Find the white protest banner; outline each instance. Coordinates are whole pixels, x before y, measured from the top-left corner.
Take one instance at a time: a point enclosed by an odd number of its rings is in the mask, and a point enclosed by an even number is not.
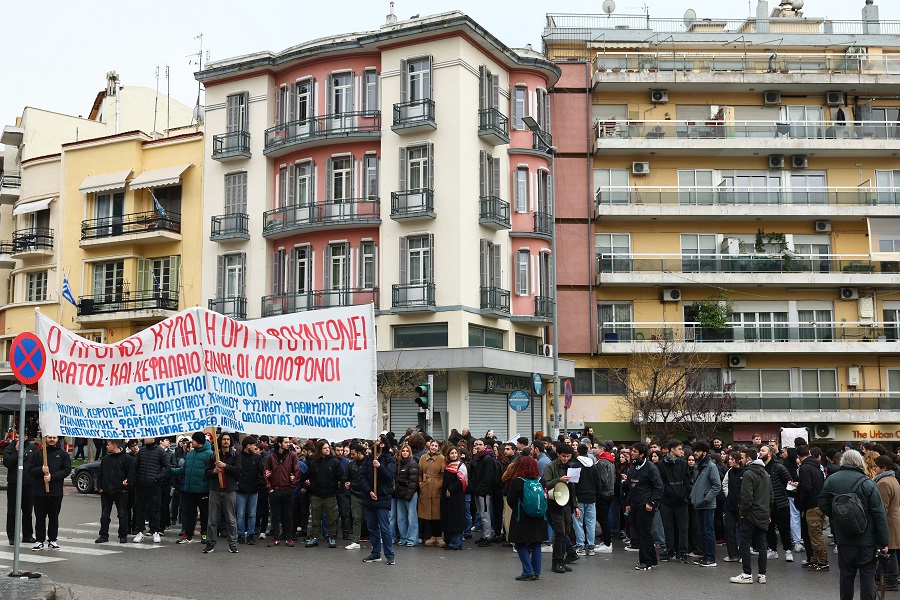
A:
[[[110,345],[94,343],[75,334],[41,314],[37,314],[36,333],[47,349],[47,369],[39,382],[41,427],[45,434],[84,437],[131,439],[172,435],[217,427],[247,433],[323,438],[333,441],[356,437],[370,439],[377,437],[376,354],[374,331],[374,308],[372,304],[306,312],[241,322],[202,308],[189,308],[122,341]]]

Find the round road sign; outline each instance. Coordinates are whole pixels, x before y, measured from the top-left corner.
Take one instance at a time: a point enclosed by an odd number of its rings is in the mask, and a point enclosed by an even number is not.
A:
[[[572,398],[573,394],[571,380],[566,379],[564,386],[565,409],[571,408],[572,404]]]
[[[517,412],[523,412],[528,408],[530,399],[528,393],[523,390],[515,390],[508,395],[508,402],[510,407]]]
[[[13,373],[22,384],[30,385],[36,383],[42,375],[46,366],[46,353],[42,341],[32,333],[26,332],[17,335],[12,344],[10,352],[10,363]]]
[[[542,394],[543,384],[543,380],[541,374],[537,373],[533,373],[532,378],[534,393],[538,395]]]

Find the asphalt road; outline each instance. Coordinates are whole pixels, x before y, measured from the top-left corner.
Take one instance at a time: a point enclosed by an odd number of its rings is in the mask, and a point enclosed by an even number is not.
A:
[[[812,573],[800,567],[800,555],[795,562],[769,561],[767,586],[729,584],[729,577],[740,572],[740,564],[721,561],[723,548],[719,548],[719,567],[707,568],[666,562],[650,572],[635,572],[636,553],[623,551],[620,541],[614,542],[614,553],[581,558],[566,575],[551,573],[548,554],[544,554],[543,576],[536,582],[517,582],[513,578],[520,573],[519,561],[510,548],[477,548],[469,539],[463,552],[427,547],[395,548],[396,565],[360,562],[369,549],[351,551],[326,548],[239,546],[240,554],[229,554],[223,541],[213,554],[203,556],[201,543],[174,545],[176,531],[167,532],[161,544],[112,543],[95,545],[101,506],[96,495],[80,495],[72,488],[67,488],[62,510],[58,551],[31,552],[27,547],[22,552],[22,568],[44,572],[59,585],[61,599],[119,600],[196,599],[259,597],[302,597],[419,599],[423,597],[457,599],[473,593],[481,597],[512,598],[522,595],[550,597],[590,598],[604,592],[626,597],[663,597],[719,600],[767,597],[789,597],[793,600],[815,600],[838,596],[837,556],[832,554],[832,571]],[[0,573],[11,571],[13,548],[0,545]],[[5,492],[0,498],[0,515],[6,512]]]

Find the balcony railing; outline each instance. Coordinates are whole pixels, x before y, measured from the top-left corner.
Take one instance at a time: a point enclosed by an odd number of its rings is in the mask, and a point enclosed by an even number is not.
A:
[[[509,203],[496,196],[484,196],[480,198],[480,222],[484,224],[495,225],[507,229],[511,227],[510,216],[510,207]]]
[[[900,410],[900,393],[876,393],[868,392],[852,393],[843,391],[825,392],[791,392],[759,393],[755,394],[735,393],[736,411],[836,411],[840,410],[857,411]]]
[[[21,188],[21,175],[8,173],[3,173],[0,177],[0,187],[5,188]]]
[[[208,300],[208,309],[234,319],[246,319],[247,298],[244,296],[229,297],[212,299]]]
[[[553,305],[553,301],[552,297],[546,296],[535,296],[535,316],[548,318],[552,318]]]
[[[237,131],[213,136],[213,145],[212,158],[218,160],[222,160],[230,158],[244,157],[248,158],[251,157],[250,146],[250,132],[246,131]]]
[[[180,233],[181,214],[170,211],[166,211],[165,215],[155,212],[149,212],[133,213],[120,216],[106,217],[82,221],[81,234],[81,241],[87,240],[114,237],[123,235],[158,232],[165,232]]]
[[[881,205],[900,206],[900,188],[844,187],[808,187],[796,189],[775,187],[765,188],[733,187],[721,185],[717,187],[641,187],[609,186],[599,188],[595,194],[598,205],[686,205],[709,206],[755,205],[842,206],[868,206]]]
[[[548,213],[536,212],[534,215],[534,233],[541,236],[547,237],[551,237],[553,232],[553,215]]]
[[[510,299],[511,295],[509,290],[496,287],[480,287],[480,308],[505,313],[510,313]]]
[[[879,325],[863,322],[847,322],[843,322],[773,323],[733,324],[721,329],[703,328],[698,322],[682,322],[660,323],[638,322],[604,323],[599,326],[599,339],[605,343],[627,342],[632,343],[650,343],[662,340],[691,343],[734,343],[741,342],[764,343],[808,343],[812,342],[829,343],[852,342],[895,342],[900,340],[900,322],[887,322]]]
[[[431,99],[423,99],[406,102],[393,104],[393,120],[392,129],[396,129],[417,128],[421,126],[436,128],[435,115],[435,102]]]
[[[509,119],[496,108],[479,109],[479,124],[478,135],[484,137],[491,138],[496,144],[509,143]]]
[[[178,292],[166,290],[140,290],[138,291],[124,291],[106,294],[86,296],[81,296],[78,308],[78,316],[85,316],[126,311],[155,310],[178,311]]]
[[[771,121],[727,121],[711,120],[681,121],[614,120],[597,122],[595,129],[598,147],[611,140],[638,139],[661,141],[676,139],[796,139],[811,140],[850,139],[861,140],[884,139],[900,139],[900,121],[803,121],[799,120]]]
[[[332,201],[301,206],[299,205],[287,206],[264,212],[263,217],[263,235],[269,236],[297,230],[334,225],[340,225],[344,226],[353,225],[380,224],[380,200],[376,198],[357,198]]]
[[[552,146],[552,135],[547,131],[542,131],[540,132],[533,132],[533,140],[532,149],[541,152],[545,154],[549,154],[550,149]]]
[[[330,138],[363,137],[380,135],[381,127],[381,111],[359,111],[355,112],[338,113],[322,116],[310,117],[279,124],[265,131],[264,152],[267,154],[287,147]]]
[[[779,254],[686,254],[675,255],[609,253],[599,253],[597,257],[597,273],[801,273],[805,272],[818,273],[871,274],[887,273],[892,274],[900,273],[900,261],[889,261],[871,260],[868,255],[843,255],[821,254],[810,255],[789,253]]]
[[[265,317],[334,307],[372,304],[378,305],[378,287],[374,288],[344,288],[332,290],[322,290],[277,294],[262,297],[261,316]]]
[[[394,219],[421,217],[435,218],[434,205],[434,191],[429,189],[417,189],[415,190],[396,192],[392,192],[391,197],[391,217]]]
[[[54,246],[54,230],[49,228],[29,228],[13,232],[12,245],[12,253],[18,253],[40,251],[52,251]]]
[[[0,241],[0,255],[9,255],[15,253],[15,247],[12,241]]]
[[[231,213],[231,214],[211,216],[211,230],[210,241],[223,241],[239,239],[249,239],[249,215],[246,213]]]
[[[392,307],[397,308],[424,307],[435,306],[435,282],[422,282],[424,283],[406,284],[396,284],[392,286]]]

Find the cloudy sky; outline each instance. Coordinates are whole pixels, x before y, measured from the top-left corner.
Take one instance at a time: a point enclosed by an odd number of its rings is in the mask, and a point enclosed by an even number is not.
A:
[[[33,106],[70,114],[87,115],[97,92],[104,88],[106,71],[117,70],[124,85],[156,86],[156,71],[159,66],[159,90],[166,92],[165,68],[169,65],[171,96],[191,106],[197,101],[197,82],[193,79],[200,42],[196,37],[202,32],[204,54],[215,60],[262,50],[277,51],[309,39],[339,33],[376,29],[389,11],[389,1],[347,0],[336,2],[306,0],[255,2],[228,0],[157,0],[137,3],[118,0],[51,0],[47,2],[6,0],[3,12],[3,41],[7,51],[0,104],[0,116],[5,124],[12,124],[25,106]],[[397,0],[395,12],[401,18],[455,10],[464,11],[512,48],[529,43],[539,49],[541,32],[548,7],[555,13],[600,13],[601,0],[526,0],[485,2],[481,0]],[[742,18],[754,12],[758,0],[616,0],[616,14],[644,14],[645,7],[653,18],[681,18],[687,8],[693,8],[699,17]],[[859,21],[865,0],[806,0],[806,15]],[[900,21],[900,1],[878,0],[882,20]]]

